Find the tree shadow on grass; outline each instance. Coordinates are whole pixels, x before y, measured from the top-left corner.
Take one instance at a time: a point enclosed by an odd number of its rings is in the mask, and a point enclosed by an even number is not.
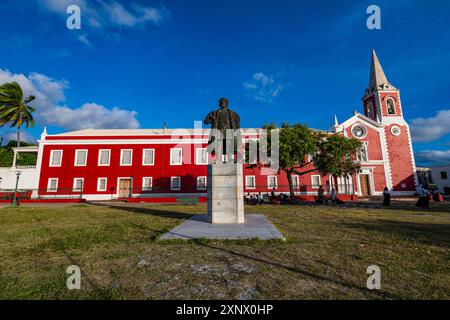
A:
[[[441,224],[419,223],[406,222],[389,220],[380,219],[373,222],[344,222],[343,225],[350,228],[363,229],[369,231],[373,231],[397,235],[403,238],[410,239],[429,245],[434,245],[449,248],[450,246],[450,224]]]
[[[383,291],[377,290],[370,290],[365,287],[336,278],[331,277],[312,272],[302,268],[290,266],[281,262],[271,261],[258,257],[250,256],[250,255],[226,248],[212,245],[207,241],[194,241],[195,244],[201,246],[214,250],[217,250],[246,259],[251,260],[258,263],[262,263],[268,265],[278,268],[282,268],[288,271],[296,273],[305,276],[303,277],[311,278],[319,282],[329,282],[343,287],[352,289],[368,294],[372,294],[382,299],[394,299],[399,300],[403,298],[394,294]]]
[[[195,214],[189,213],[181,213],[176,211],[164,210],[152,208],[135,206],[121,205],[115,205],[104,203],[106,204],[96,203],[89,203],[89,205],[103,207],[130,212],[133,213],[149,215],[162,218],[169,218],[182,220],[186,220],[192,217]]]

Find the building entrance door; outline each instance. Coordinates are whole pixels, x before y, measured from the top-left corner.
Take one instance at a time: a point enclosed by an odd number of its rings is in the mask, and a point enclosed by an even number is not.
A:
[[[131,196],[131,185],[132,187],[131,179],[127,178],[123,179],[119,179],[119,196],[120,198],[129,197]]]
[[[361,190],[360,191],[362,196],[367,196],[371,194],[370,188],[370,184],[369,175],[367,174],[361,174],[360,177],[360,186]]]

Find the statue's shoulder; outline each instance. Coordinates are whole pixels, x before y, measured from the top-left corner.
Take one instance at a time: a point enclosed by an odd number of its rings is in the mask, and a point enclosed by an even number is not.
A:
[[[212,111],[211,111],[208,113],[206,117],[208,118],[209,117],[214,117],[217,112],[218,111],[214,110]]]
[[[230,109],[229,108],[230,113],[237,117],[239,117],[238,113]]]

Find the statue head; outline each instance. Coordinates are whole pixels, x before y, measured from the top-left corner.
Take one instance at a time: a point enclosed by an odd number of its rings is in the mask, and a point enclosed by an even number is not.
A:
[[[227,98],[221,98],[219,101],[219,107],[222,109],[228,108],[228,104],[229,102]]]

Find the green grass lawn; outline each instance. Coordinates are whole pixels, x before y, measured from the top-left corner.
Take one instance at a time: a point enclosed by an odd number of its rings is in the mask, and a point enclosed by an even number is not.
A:
[[[429,211],[420,211],[401,204],[403,209],[393,210],[304,206],[246,206],[246,213],[264,213],[286,237],[287,241],[159,241],[159,237],[194,214],[206,212],[206,206],[173,205],[109,206],[25,207],[16,209],[0,208],[0,299],[336,299],[450,299],[450,208],[444,205]],[[82,290],[70,290],[66,289],[67,267],[74,264],[82,268]],[[382,268],[381,290],[371,291],[366,288],[367,267],[374,264]]]

